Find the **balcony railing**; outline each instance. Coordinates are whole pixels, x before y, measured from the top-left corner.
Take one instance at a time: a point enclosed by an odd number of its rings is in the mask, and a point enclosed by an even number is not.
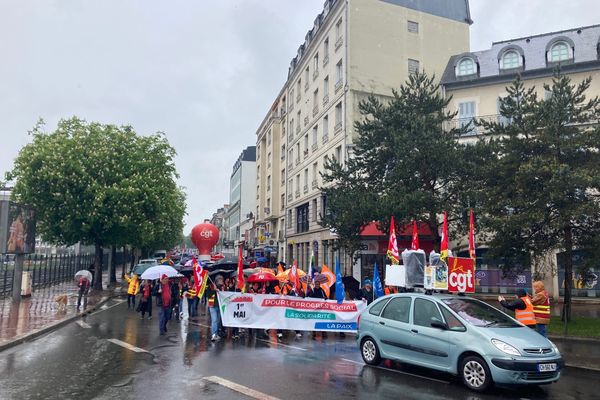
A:
[[[322,138],[322,142],[325,143],[328,141],[328,134],[324,134]]]
[[[290,192],[287,196],[287,200],[290,201],[292,201],[293,197],[293,196]]]
[[[337,94],[341,89],[343,85],[343,81],[342,80],[338,80],[340,81],[336,82],[334,89],[335,93]]]
[[[298,190],[296,190],[295,195],[295,196],[297,199],[300,195],[300,191]]]
[[[314,189],[318,187],[318,183],[317,180],[313,180],[312,183],[312,188]]]
[[[343,36],[340,36],[336,41],[335,46],[335,47],[336,52],[343,43]]]
[[[291,141],[289,142],[293,141],[293,132],[290,132],[288,135],[288,141]]]
[[[328,64],[329,60],[329,56],[327,55],[325,55],[323,59],[323,66],[326,66]]]
[[[306,91],[308,91],[309,87],[309,82],[305,82],[304,89]]]
[[[301,98],[301,94],[299,92],[296,97],[296,101],[297,103],[300,102]]]
[[[317,115],[319,111],[319,109],[318,105],[315,105],[313,108],[312,113],[313,117]]]
[[[339,122],[335,124],[334,128],[334,132],[337,133],[340,131],[341,131],[342,127],[342,122]]]
[[[306,149],[303,151],[304,157],[304,158],[308,157],[309,151],[310,150]]]
[[[303,188],[303,193],[306,193],[304,194],[308,193],[308,185],[304,185]]]
[[[323,100],[323,105],[325,106],[329,101],[329,97],[328,95],[324,95]]]
[[[299,125],[297,125],[296,129],[296,133],[300,133],[301,130],[301,126]]]
[[[295,161],[296,165],[296,166],[300,164],[300,157],[298,156]]]
[[[309,121],[309,117],[307,116],[305,116],[304,119],[304,123],[305,127],[307,125]]]
[[[315,142],[312,145],[312,150],[313,152],[317,150],[318,148],[318,144],[319,143]]]
[[[464,118],[459,118],[444,122],[444,130],[448,131],[452,129],[457,129],[465,127],[469,125],[467,132],[460,136],[463,137],[474,136],[487,133],[484,127],[480,122],[482,121],[490,123],[499,123],[505,125],[511,123],[511,120],[499,114],[494,114],[492,115],[479,116]]]
[[[317,79],[317,78],[319,75],[319,71],[318,69],[314,71],[313,74],[313,80]]]

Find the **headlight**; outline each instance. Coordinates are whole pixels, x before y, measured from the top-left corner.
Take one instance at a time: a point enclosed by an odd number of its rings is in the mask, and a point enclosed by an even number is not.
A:
[[[492,339],[491,341],[493,345],[501,351],[507,354],[516,356],[520,356],[521,354],[516,348],[500,340],[496,339]]]
[[[555,353],[559,354],[560,352],[556,345],[552,342],[553,341],[547,340],[550,342]]]

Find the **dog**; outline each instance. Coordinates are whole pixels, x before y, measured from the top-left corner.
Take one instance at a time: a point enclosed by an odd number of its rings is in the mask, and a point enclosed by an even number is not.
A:
[[[58,305],[58,310],[59,312],[63,311],[62,312],[66,311],[66,309],[68,301],[68,296],[65,294],[60,294],[62,295],[57,295],[54,300]]]

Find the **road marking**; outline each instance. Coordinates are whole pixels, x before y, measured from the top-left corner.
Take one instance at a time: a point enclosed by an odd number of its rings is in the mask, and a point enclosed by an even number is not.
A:
[[[309,350],[308,349],[290,345],[285,344],[263,339],[257,338],[256,340],[271,344],[276,346],[277,347],[281,346],[297,350],[305,351]]]
[[[130,344],[114,338],[110,339],[107,339],[108,341],[132,351],[137,352],[149,353],[148,351],[132,345]]]
[[[210,376],[202,378],[205,380],[228,388],[249,397],[259,400],[280,400],[280,399],[255,390],[245,386],[236,383],[217,376]]]
[[[94,315],[101,312],[105,311],[120,305],[126,301],[127,300],[115,300],[117,303],[110,306],[109,307],[106,303],[97,310],[89,314],[90,315]]]
[[[79,320],[75,322],[80,326],[80,327],[88,329],[91,328],[91,327],[92,326],[87,323],[83,321]]]
[[[414,374],[389,368],[378,366],[368,366],[370,367],[384,370],[401,374],[419,378],[436,382],[445,384],[449,384],[450,382],[424,376],[422,375]],[[367,364],[348,359],[344,358],[341,360],[360,365],[367,366]]]
[[[197,325],[195,326],[200,326],[208,328],[212,328],[210,326],[203,324],[191,321],[188,321],[188,324]]]

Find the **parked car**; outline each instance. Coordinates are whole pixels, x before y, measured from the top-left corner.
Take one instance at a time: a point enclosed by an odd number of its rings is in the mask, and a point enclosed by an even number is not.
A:
[[[158,265],[158,261],[156,259],[152,258],[153,259],[141,259],[138,264],[143,264]]]
[[[403,293],[379,298],[359,315],[357,339],[363,360],[370,365],[378,365],[383,358],[446,372],[459,376],[467,387],[475,391],[483,391],[493,384],[547,384],[558,381],[564,363],[559,351],[553,343],[535,331],[523,325],[508,315],[484,302],[466,296],[412,293]]]

